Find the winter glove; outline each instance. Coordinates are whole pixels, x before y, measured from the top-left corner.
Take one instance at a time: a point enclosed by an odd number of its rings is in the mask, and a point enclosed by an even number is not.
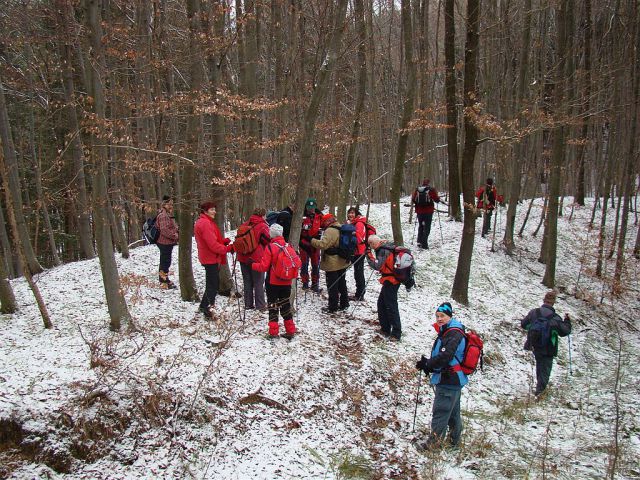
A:
[[[428,360],[423,354],[420,359],[421,360],[416,363],[416,369],[421,370],[428,374],[429,373],[431,373],[431,370],[429,369],[427,365]]]
[[[228,238],[224,238],[223,243],[226,247],[227,246],[231,243],[231,240]]]

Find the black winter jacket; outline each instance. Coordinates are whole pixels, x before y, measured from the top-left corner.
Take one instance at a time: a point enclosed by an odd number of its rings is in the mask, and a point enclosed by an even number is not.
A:
[[[543,317],[547,318],[550,324],[551,332],[551,341],[545,349],[536,348],[533,353],[546,356],[557,356],[558,350],[557,336],[565,337],[571,333],[572,327],[570,320],[568,318],[563,320],[555,311],[551,305],[543,304],[539,309],[532,309],[521,321],[521,327],[527,331],[531,323],[535,320],[538,315],[538,310]],[[528,337],[524,347],[527,350],[531,350]]]

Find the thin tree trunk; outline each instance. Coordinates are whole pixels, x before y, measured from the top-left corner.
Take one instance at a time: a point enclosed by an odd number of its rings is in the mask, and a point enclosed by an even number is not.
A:
[[[13,313],[17,311],[17,302],[12,288],[7,276],[7,272],[5,268],[5,258],[3,253],[0,249],[0,313],[9,314]]]
[[[466,26],[467,34],[465,50],[464,89],[464,106],[465,110],[464,121],[465,138],[462,161],[462,184],[464,207],[464,224],[456,271],[451,295],[453,299],[465,305],[469,304],[468,291],[475,233],[476,218],[474,204],[474,187],[473,174],[478,135],[478,129],[472,116],[471,111],[477,108],[478,97],[476,84],[479,40],[479,30],[480,0],[467,0],[467,19]]]
[[[15,256],[11,254],[11,248],[8,234],[6,228],[7,225],[2,208],[0,208],[0,240],[5,271],[9,278],[16,278],[16,261]]]
[[[582,96],[583,112],[584,116],[580,139],[576,152],[578,166],[577,177],[577,185],[575,203],[582,206],[585,205],[585,153],[589,129],[591,86],[591,41],[592,37],[591,26],[591,0],[584,0],[585,13],[584,32],[584,84]]]
[[[455,29],[454,0],[445,0],[445,39],[444,43],[446,71],[445,78],[446,114],[448,127],[446,131],[449,174],[449,208],[450,216],[456,221],[462,221],[462,214],[460,204],[460,169],[458,149],[458,115],[456,99],[456,70],[455,47]]]

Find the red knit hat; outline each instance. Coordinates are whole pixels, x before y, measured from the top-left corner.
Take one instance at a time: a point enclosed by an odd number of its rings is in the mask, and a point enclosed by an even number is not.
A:
[[[324,215],[321,221],[321,226],[324,230],[325,229],[337,221],[335,216],[330,213]]]
[[[210,201],[206,201],[208,202],[203,202],[199,207],[202,213],[203,213],[207,212],[211,207],[216,208],[216,204]]]

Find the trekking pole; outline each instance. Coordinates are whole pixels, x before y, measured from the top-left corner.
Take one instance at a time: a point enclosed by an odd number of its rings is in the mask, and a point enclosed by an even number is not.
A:
[[[242,313],[240,302],[240,298],[238,294],[238,290],[236,272],[237,256],[233,261],[232,277],[233,279],[235,291],[236,299],[237,299],[239,316],[240,320],[244,323],[246,319],[246,309]]]
[[[571,334],[569,334],[568,337],[569,357],[569,371],[571,376],[573,375],[572,370],[572,347]]]
[[[439,209],[436,208],[437,215],[440,232],[441,238],[441,245],[443,245],[443,236],[441,224],[439,212]]]
[[[412,433],[415,432],[415,428],[419,398],[419,394],[421,382],[422,370],[419,370],[418,375],[418,381],[417,386],[416,399],[414,413],[413,424]]]
[[[416,233],[416,227],[418,222],[418,218],[416,213],[416,218],[414,224],[413,233],[411,243],[412,247],[414,245],[414,241]]]
[[[369,282],[372,277],[372,276],[375,271],[373,268],[365,284],[365,291],[367,287]],[[352,317],[355,311],[355,310],[360,302],[354,302],[354,306],[350,314]]]

